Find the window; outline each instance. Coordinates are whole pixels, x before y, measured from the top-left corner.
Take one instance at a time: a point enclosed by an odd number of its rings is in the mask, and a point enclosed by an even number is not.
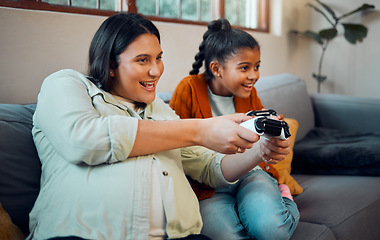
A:
[[[145,1],[141,0],[136,0],[136,4],[138,12],[145,15],[179,19],[194,21],[200,21],[207,22],[211,20],[211,6],[212,0],[179,0],[175,1],[171,0],[149,0]]]
[[[269,0],[1,0],[0,6],[56,11],[109,16],[119,11],[124,11],[141,13],[154,21],[161,21],[196,24],[207,24],[207,22],[220,17],[226,17],[233,25],[241,28],[267,32],[269,31]]]
[[[42,2],[45,2],[50,4],[63,5],[75,7],[85,8],[98,9],[107,10],[118,11],[118,2],[120,1],[110,0],[42,0]]]

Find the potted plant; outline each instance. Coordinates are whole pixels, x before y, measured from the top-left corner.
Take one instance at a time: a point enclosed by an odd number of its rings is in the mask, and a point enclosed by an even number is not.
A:
[[[320,45],[322,49],[321,55],[319,61],[318,72],[312,74],[313,78],[317,80],[318,84],[318,94],[320,91],[320,87],[321,83],[327,79],[327,76],[322,75],[322,65],[324,57],[326,51],[330,41],[337,37],[338,33],[338,27],[339,25],[343,26],[344,32],[344,36],[347,41],[352,44],[356,44],[357,41],[362,42],[367,35],[368,30],[365,26],[361,24],[349,23],[342,23],[341,20],[353,14],[364,11],[369,9],[373,9],[376,7],[374,5],[370,5],[365,3],[353,10],[338,17],[331,7],[324,3],[319,0],[315,0],[320,6],[309,3],[306,6],[311,8],[322,15],[326,19],[330,26],[322,29],[318,32],[314,32],[310,30],[307,30],[303,32],[292,30],[291,33],[298,35],[304,36],[316,41]]]

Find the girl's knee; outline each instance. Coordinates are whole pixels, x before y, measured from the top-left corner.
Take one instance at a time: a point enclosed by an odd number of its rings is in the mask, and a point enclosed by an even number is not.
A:
[[[283,240],[290,239],[294,231],[298,224],[299,218],[288,213],[289,214],[282,214],[274,216],[270,216],[268,215],[260,219],[255,225],[250,227],[252,228],[247,227],[247,230],[250,236],[255,238],[259,240]]]

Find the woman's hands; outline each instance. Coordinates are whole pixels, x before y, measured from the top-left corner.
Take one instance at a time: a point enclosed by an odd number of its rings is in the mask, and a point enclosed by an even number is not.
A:
[[[203,124],[199,141],[201,145],[221,153],[228,154],[233,154],[238,152],[243,153],[247,148],[251,148],[255,142],[259,140],[258,136],[247,129],[237,124],[239,124],[252,118],[243,114],[234,114],[214,118],[204,119],[205,123]]]

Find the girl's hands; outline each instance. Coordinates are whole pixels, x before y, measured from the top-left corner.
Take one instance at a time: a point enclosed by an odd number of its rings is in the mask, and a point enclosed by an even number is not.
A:
[[[290,150],[290,139],[283,140],[277,139],[274,138],[270,139],[261,138],[259,142],[260,144],[260,153],[262,160],[268,164],[275,164],[285,159],[286,155],[289,154]]]
[[[226,180],[231,182],[235,181],[239,179],[263,161],[269,164],[274,164],[282,161],[285,157],[290,151],[290,139],[285,140],[275,139],[268,140],[264,138],[260,138],[259,142],[255,143],[252,148],[247,148],[245,152],[241,154],[237,154],[227,155],[222,159],[221,166],[223,174]],[[256,135],[254,134],[251,132],[252,135]]]

